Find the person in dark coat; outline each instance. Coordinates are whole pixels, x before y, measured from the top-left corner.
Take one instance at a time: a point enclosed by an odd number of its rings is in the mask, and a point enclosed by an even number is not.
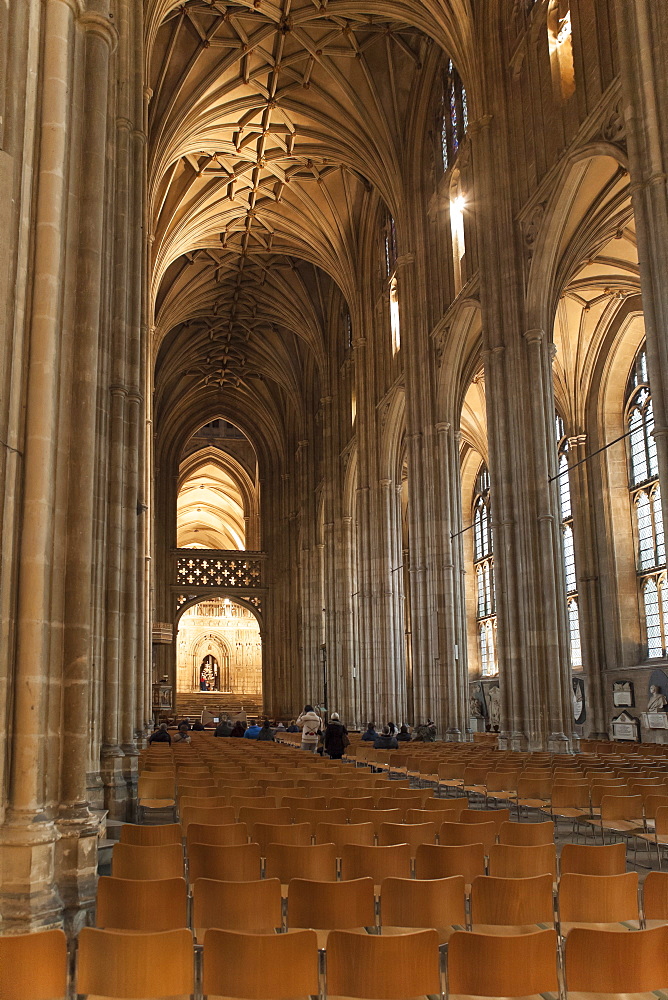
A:
[[[244,738],[245,728],[246,728],[241,721],[237,721],[234,725],[230,734],[231,737],[240,738]]]
[[[381,734],[377,734],[374,743],[374,749],[379,749],[394,750],[398,749],[398,743],[396,738],[390,734],[389,726],[384,726]]]
[[[404,723],[400,728],[400,732],[396,735],[396,739],[400,742],[404,741],[410,741],[411,737],[407,727]]]
[[[195,731],[204,731],[205,727],[200,720],[196,720],[193,724],[192,726],[192,730]]]
[[[286,731],[290,733],[296,733],[301,732],[299,728],[296,724],[296,720],[291,720],[291,722]]]
[[[171,744],[172,740],[165,723],[162,723],[151,735],[148,740],[148,744],[163,742]]]
[[[344,736],[348,736],[346,728],[340,721],[338,713],[333,712],[331,716],[330,720],[324,732],[324,750],[331,759],[341,760],[347,745],[344,740]]]
[[[216,727],[214,733],[214,737],[231,737],[233,728],[232,725],[227,718],[223,718]]]
[[[371,722],[368,722],[366,731],[363,734],[361,738],[364,741],[375,741],[378,735],[375,728],[375,723]]]
[[[256,739],[259,741],[274,741],[274,732],[271,727],[269,720],[265,719],[259,733],[257,735]]]

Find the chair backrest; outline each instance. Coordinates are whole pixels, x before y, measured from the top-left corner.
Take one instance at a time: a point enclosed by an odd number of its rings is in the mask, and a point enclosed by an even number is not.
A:
[[[138,779],[138,786],[137,791],[138,801],[149,799],[156,799],[173,800],[175,795],[175,787],[174,778],[169,776],[157,776],[153,774],[141,774]]]
[[[292,823],[292,817],[291,810],[286,807],[269,807],[268,808],[243,806],[238,811],[238,819],[242,822],[246,822],[252,831],[255,825],[260,823],[276,825],[281,824],[286,825]]]
[[[97,888],[96,926],[100,928],[152,932],[171,930],[187,926],[187,886],[184,878],[144,880],[135,880],[104,876],[99,878]]]
[[[369,796],[364,797],[350,796],[341,796],[337,795],[331,797],[328,804],[330,809],[338,809],[343,808],[346,812],[346,816],[350,817],[354,809],[373,809],[375,804],[373,797]]]
[[[345,809],[321,809],[299,808],[294,811],[293,818],[295,823],[309,823],[313,833],[321,823],[338,824],[346,824],[347,812]]]
[[[476,876],[485,874],[485,859],[484,848],[481,843],[465,845],[420,845],[417,849],[415,859],[415,869],[416,879],[440,879],[460,875],[464,877],[466,884],[470,884]]]
[[[191,795],[189,789],[187,794],[180,795],[178,799],[179,811],[182,812],[185,808],[228,809],[231,817],[230,821],[234,821],[234,810],[226,804],[226,800],[223,796],[205,795]]]
[[[411,852],[413,856],[418,845],[424,843],[434,843],[436,832],[436,824],[432,822],[410,824],[406,823],[384,823],[380,826],[378,841],[379,845],[386,845],[407,843],[411,848]]]
[[[287,934],[254,934],[215,929],[208,929],[204,937],[202,991],[207,996],[232,996],[246,1000],[284,1000],[289,997],[318,995],[319,988],[317,935],[313,930],[302,930]]]
[[[391,877],[384,879],[381,885],[381,897],[380,908],[382,925],[415,928],[444,928],[459,924],[463,930],[466,924],[465,880],[463,876],[453,876],[440,879],[428,880],[417,880]]]
[[[91,994],[117,998],[161,997],[193,994],[194,988],[193,936],[191,931],[185,928],[154,933],[114,931],[85,927],[79,932],[76,994]]]
[[[320,844],[327,843],[334,843],[339,850],[344,844],[357,844],[374,845],[374,828],[372,823],[344,823],[321,822],[316,825],[315,833],[316,843]]]
[[[543,776],[531,776],[519,775],[517,787],[517,795],[519,799],[535,799],[548,800],[550,799],[553,782],[550,774]]]
[[[189,848],[189,876],[192,881],[198,878],[207,878],[222,881],[253,881],[261,878],[261,849],[257,843],[248,843],[240,845],[223,846],[192,843]]]
[[[60,928],[45,931],[14,935],[0,936],[0,996],[5,1000],[64,1000],[67,994],[67,938]]]
[[[326,930],[371,927],[375,926],[375,900],[373,878],[366,877],[347,881],[318,881],[296,878],[290,880],[288,891],[288,928],[309,927]]]
[[[529,846],[521,846],[501,844],[492,845],[489,852],[489,874],[496,877],[505,878],[529,878],[549,873],[555,877],[557,873],[556,846],[552,843]]]
[[[564,808],[587,809],[590,803],[590,793],[589,784],[584,780],[564,782],[560,780],[556,780],[552,787],[552,794],[551,801],[553,810]]]
[[[492,809],[469,809],[462,810],[459,818],[459,822],[472,823],[486,823],[490,822],[494,823],[496,832],[498,834],[502,824],[510,820],[510,809],[506,808]]]
[[[442,822],[457,822],[459,818],[459,811],[454,809],[450,810],[428,809],[421,809],[409,808],[404,815],[404,823],[413,824],[431,822],[435,824],[437,830]]]
[[[642,796],[638,795],[604,795],[601,800],[600,804],[602,821],[619,819],[624,820],[630,820],[642,818],[643,814],[643,803]]]
[[[554,924],[553,879],[551,873],[539,876],[527,878],[501,878],[490,876],[480,876],[475,878],[471,887],[471,920],[474,931],[476,925],[489,925],[512,926],[539,924]]]
[[[369,998],[376,1000],[387,998],[398,1000],[440,993],[438,936],[435,930],[431,929],[396,936],[362,935],[347,931],[334,931],[329,935],[327,947],[327,983],[328,995]]]
[[[643,906],[645,918],[649,920],[664,920],[668,922],[668,873],[653,871],[647,874],[643,886]]]
[[[629,793],[626,785],[605,783],[607,784],[595,784],[590,786],[590,796],[592,808],[596,809],[600,809],[601,804],[603,797],[612,795],[619,796]]]
[[[194,843],[213,845],[233,845],[244,844],[248,842],[248,830],[246,824],[240,823],[219,824],[190,823],[187,830],[186,839],[187,850]]]
[[[153,846],[171,843],[181,843],[182,833],[180,823],[154,825],[122,824],[120,831],[120,842],[140,846]]]
[[[278,878],[283,883],[287,883],[293,878],[300,878],[315,881],[334,881],[337,876],[337,848],[333,843],[300,845],[270,843],[266,848],[265,876],[269,878]]]
[[[458,823],[444,822],[439,829],[439,844],[452,846],[476,843],[482,843],[487,854],[496,840],[496,826],[492,822],[469,824],[471,823]]]
[[[256,823],[252,829],[252,837],[260,846],[263,856],[265,856],[269,845],[273,843],[280,844],[305,846],[311,844],[311,825],[307,822],[292,825],[265,823]]]
[[[561,874],[611,875],[622,874],[626,873],[626,847],[623,842],[606,845],[589,845],[565,844],[562,849],[560,860],[560,870]]]
[[[111,875],[117,878],[132,879],[170,879],[183,877],[183,850],[181,844],[166,844],[150,846],[137,846],[132,844],[116,843],[112,850]]]
[[[183,807],[180,811],[181,825],[186,834],[190,823],[214,824],[235,822],[235,816],[233,808],[229,806],[218,807],[194,806],[189,805]]]
[[[559,913],[561,921],[570,922],[597,923],[635,921],[639,919],[637,887],[638,889],[638,876],[636,872],[628,872],[624,874],[606,876],[596,875],[562,874],[559,885]]]
[[[497,935],[458,931],[453,934],[448,943],[448,988],[450,994],[463,994],[494,997],[501,996],[517,997],[559,991],[557,968],[557,936],[555,930],[547,929],[528,934],[514,935]]]
[[[341,849],[342,864],[341,871],[343,880],[356,879],[369,876],[374,880],[374,884],[380,884],[384,878],[389,877],[409,878],[411,865],[411,851],[408,844],[403,844],[387,846],[373,846],[353,844],[345,844]]]
[[[381,825],[385,822],[401,822],[403,815],[403,810],[393,808],[393,809],[354,808],[350,813],[350,822],[354,824],[370,822],[374,825],[374,833],[378,833]]]
[[[508,821],[501,824],[499,835],[499,843],[504,844],[522,846],[532,846],[554,843],[554,823],[550,821],[525,823]]]
[[[306,800],[299,796],[282,796],[281,806],[291,809],[294,818],[297,811],[307,808],[311,811],[324,811],[327,807],[327,802],[325,796],[316,796],[310,797]]]
[[[210,927],[256,933],[273,933],[282,926],[282,908],[281,885],[278,879],[270,878],[247,881],[221,881],[208,878],[197,878],[192,885],[193,903],[192,922],[198,941],[202,941],[204,934]]]
[[[567,936],[565,947],[565,976],[568,992],[623,995],[659,992],[668,988],[668,927],[663,926],[652,929],[625,934],[602,930],[579,928],[572,929]]]

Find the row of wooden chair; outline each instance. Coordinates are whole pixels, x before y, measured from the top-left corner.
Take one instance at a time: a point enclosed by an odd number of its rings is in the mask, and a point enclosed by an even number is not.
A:
[[[75,985],[76,994],[106,996],[120,1000],[201,994],[210,997],[231,996],[244,1000],[285,1000],[292,997],[343,996],[373,1000],[406,1000],[417,997],[486,997],[589,993],[614,996],[661,991],[668,987],[668,928],[662,927],[623,935],[594,930],[575,929],[567,938],[561,979],[557,933],[551,928],[520,936],[490,935],[460,931],[452,934],[445,959],[435,930],[424,930],[397,936],[370,935],[341,930],[330,933],[322,975],[317,937],[312,929],[280,934],[251,934],[215,929],[207,930],[203,941],[201,979],[198,983],[192,933],[186,929],[150,933],[81,929],[78,940]],[[56,930],[0,939],[0,993],[4,1000],[56,1000],[67,995],[68,964],[65,934]]]

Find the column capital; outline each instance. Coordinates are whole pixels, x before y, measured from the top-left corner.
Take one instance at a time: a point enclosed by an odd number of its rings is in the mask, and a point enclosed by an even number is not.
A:
[[[524,338],[530,345],[543,343],[542,342],[545,336],[543,329],[533,329],[524,332]]]
[[[439,435],[443,435],[447,433],[451,428],[451,422],[439,422],[434,425],[436,430]]]
[[[87,34],[95,34],[109,45],[110,51],[114,50],[118,41],[118,32],[114,24],[110,19],[110,15],[106,16],[94,10],[86,10],[78,16],[78,23],[83,27]]]

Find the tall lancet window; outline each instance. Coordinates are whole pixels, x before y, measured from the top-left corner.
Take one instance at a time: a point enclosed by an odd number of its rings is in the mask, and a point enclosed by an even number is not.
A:
[[[626,419],[628,432],[629,482],[635,529],[638,580],[644,616],[647,657],[652,658],[664,656],[668,648],[668,588],[666,578],[666,559],[656,445],[653,437],[654,423],[652,400],[648,377],[646,350],[644,345],[637,354],[629,379],[626,396]]]
[[[461,79],[451,59],[446,69],[440,119],[440,133],[443,170],[447,171],[453,163],[468,127],[468,109],[466,93]]]
[[[477,476],[474,493],[472,517],[473,523],[473,550],[476,587],[476,619],[481,670],[482,676],[491,676],[498,673],[496,634],[497,621],[496,616],[493,547],[490,500],[490,479],[487,467],[483,463]]]
[[[579,609],[573,528],[573,517],[569,473],[569,455],[570,447],[562,418],[556,414],[555,421],[555,428],[558,456],[558,481],[562,538],[562,548],[566,593],[569,634],[570,657],[571,665],[574,669],[581,669],[583,665],[579,617]]]
[[[388,282],[388,293],[392,351],[393,355],[399,351],[401,344],[400,324],[399,295],[397,276],[397,244],[396,225],[392,216],[388,214],[386,218],[383,235],[383,255],[384,275]]]

